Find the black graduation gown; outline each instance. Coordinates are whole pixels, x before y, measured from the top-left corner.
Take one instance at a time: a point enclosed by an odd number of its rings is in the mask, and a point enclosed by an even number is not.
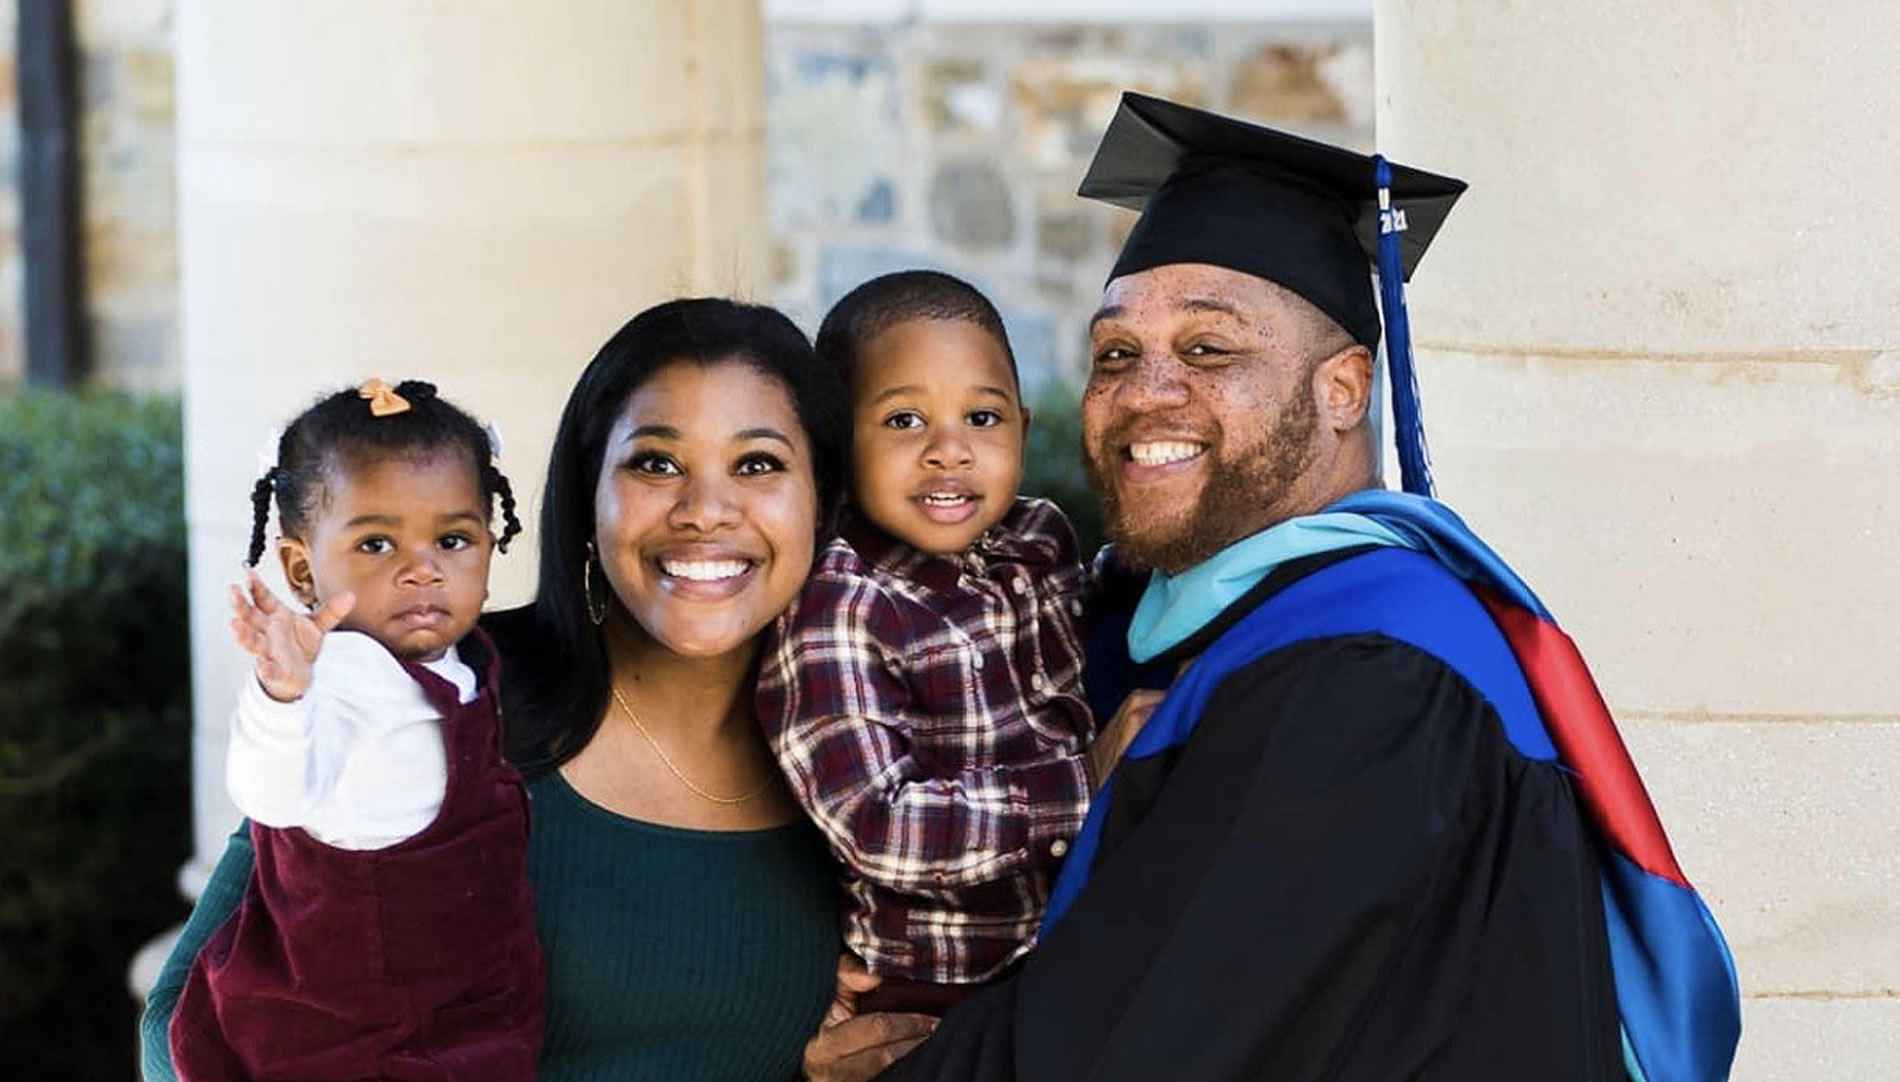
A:
[[[1592,1082],[1625,1078],[1600,891],[1598,848],[1559,766],[1527,759],[1508,743],[1496,712],[1457,672],[1417,648],[1377,634],[1298,642],[1232,672],[1221,684],[1187,742],[1152,759],[1124,763],[1088,887],[1017,974],[950,1011],[936,1035],[883,1076],[902,1080],[1223,1082],[1230,1079]],[[1191,656],[1275,591],[1349,552],[1289,563],[1173,655]]]

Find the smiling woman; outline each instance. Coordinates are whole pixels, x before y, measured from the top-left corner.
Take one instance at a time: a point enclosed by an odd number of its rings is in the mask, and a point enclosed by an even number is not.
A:
[[[811,449],[783,383],[747,362],[730,360],[708,365],[676,364],[664,369],[634,393],[610,434],[595,494],[597,557],[618,604],[609,604],[609,616],[623,612],[664,647],[683,656],[717,656],[749,643],[762,625],[790,603],[811,564],[815,546],[816,500]]]
[[[526,774],[532,827],[526,868],[548,977],[547,1025],[537,1079],[788,1079],[831,998],[839,946],[835,874],[822,840],[785,793],[752,711],[758,637],[801,588],[843,488],[843,391],[796,327],[776,311],[717,299],[673,301],[640,314],[609,340],[578,379],[558,428],[543,499],[537,599],[528,607],[483,617],[500,653],[507,756]],[[162,1041],[181,971],[233,906],[252,859],[246,836],[235,837],[151,997],[147,1025],[146,1078],[170,1078]]]
[[[794,325],[774,310],[718,300],[681,300],[643,312],[609,340],[577,381],[556,436],[543,503],[539,592],[533,606],[490,620],[507,663],[510,755],[529,772],[535,823],[529,863],[550,977],[549,1026],[540,1078],[788,1078],[830,997],[839,942],[830,863],[821,841],[784,792],[752,712],[753,675],[760,634],[802,587],[843,486],[842,391]]]
[[[510,700],[523,702],[508,728],[509,756],[530,772],[566,763],[598,735],[615,687],[639,692],[617,651],[673,653],[674,636],[689,633],[670,619],[685,612],[718,618],[742,605],[652,607],[659,589],[672,594],[712,570],[701,561],[680,560],[667,575],[651,550],[644,571],[631,568],[635,535],[719,552],[722,545],[794,544],[780,519],[791,514],[803,520],[805,545],[831,533],[844,484],[844,391],[836,374],[820,365],[801,331],[777,311],[717,299],[670,301],[640,314],[609,339],[579,378],[562,415],[543,496],[539,586],[534,604],[496,620],[502,633],[531,618],[539,633],[522,637],[523,676],[510,672]],[[778,553],[776,572],[793,577],[774,611],[754,611],[742,621],[754,635],[790,601],[809,569],[809,551],[801,563]],[[702,651],[695,663],[741,669],[758,644],[746,639],[724,653]],[[761,521],[750,518],[762,491],[793,499]],[[722,669],[720,686],[737,687],[736,678]]]

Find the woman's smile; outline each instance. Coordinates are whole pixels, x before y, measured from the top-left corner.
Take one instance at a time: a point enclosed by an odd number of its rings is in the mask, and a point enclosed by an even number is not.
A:
[[[728,551],[704,551],[696,550],[664,552],[652,561],[663,588],[683,599],[699,601],[720,601],[736,596],[761,578],[758,572],[765,562],[751,555]]]

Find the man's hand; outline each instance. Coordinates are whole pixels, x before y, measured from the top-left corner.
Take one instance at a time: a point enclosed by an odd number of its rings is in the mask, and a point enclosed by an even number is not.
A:
[[[345,619],[355,604],[354,592],[341,593],[310,614],[296,612],[277,598],[253,571],[248,576],[248,589],[233,584],[231,594],[234,614],[230,627],[239,646],[256,658],[256,677],[268,696],[280,702],[294,702],[309,690],[313,665],[325,635]]]
[[[1127,747],[1139,733],[1154,710],[1166,696],[1165,690],[1137,689],[1129,694],[1110,721],[1096,736],[1087,753],[1092,786],[1097,790],[1120,760]]]
[[[882,981],[867,971],[860,959],[846,952],[838,960],[836,993],[817,1034],[806,1045],[802,1065],[803,1077],[811,1082],[866,1082],[917,1046],[937,1026],[937,1019],[924,1015],[892,1013],[855,1014],[856,995],[875,989]]]

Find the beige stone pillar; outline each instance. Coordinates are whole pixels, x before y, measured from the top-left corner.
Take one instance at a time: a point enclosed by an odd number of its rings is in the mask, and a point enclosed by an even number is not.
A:
[[[765,246],[762,138],[762,24],[754,0],[562,0],[180,0],[177,28],[181,296],[193,616],[197,857],[180,878],[194,896],[236,818],[221,785],[226,713],[245,666],[228,639],[223,588],[237,574],[248,538],[255,449],[265,434],[321,392],[371,376],[430,378],[458,403],[500,423],[524,521],[532,524],[552,430],[574,377],[607,335],[640,308],[679,293],[751,293]],[[495,565],[493,605],[521,602],[533,591],[533,528]]]
[[[1707,896],[1737,956],[1746,1002],[1737,1080],[1890,1080],[1900,1065],[1900,572],[1900,249],[1893,232],[1899,115],[1900,9],[1882,0],[1555,4],[1468,0],[1377,0],[1378,142],[1394,158],[1469,178],[1472,188],[1424,264],[1410,296],[1427,420],[1441,492],[1526,573],[1582,645],[1645,772],[1685,867]]]

